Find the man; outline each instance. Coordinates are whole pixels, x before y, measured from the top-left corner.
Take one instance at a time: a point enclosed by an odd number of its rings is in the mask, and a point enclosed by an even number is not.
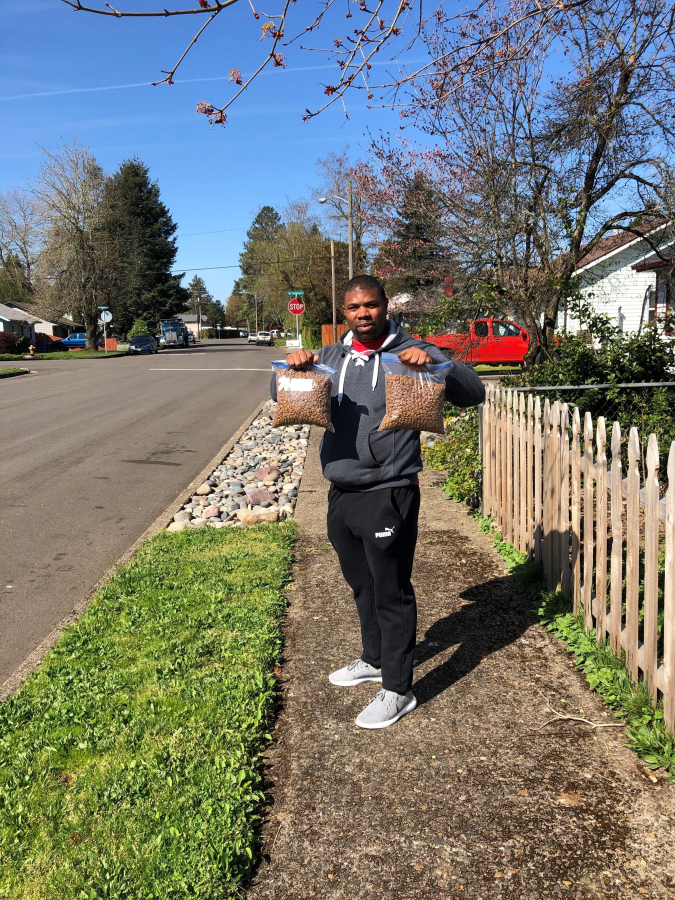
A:
[[[343,312],[350,329],[337,344],[324,347],[317,353],[303,349],[288,354],[286,362],[293,368],[304,369],[319,361],[335,369],[332,402],[333,433],[326,431],[322,440],[320,454],[324,475],[331,483],[328,511],[328,537],[337,553],[344,578],[352,589],[360,621],[363,648],[360,658],[328,676],[333,685],[350,686],[370,681],[382,683],[382,689],[356,719],[357,726],[370,729],[387,727],[415,708],[417,702],[412,692],[413,657],[416,640],[416,603],[411,577],[417,535],[420,500],[418,474],[422,467],[419,431],[378,431],[385,413],[385,379],[380,366],[380,352],[396,353],[400,362],[419,372],[428,364],[448,362],[443,353],[432,345],[414,339],[387,317],[387,298],[382,284],[374,277],[362,275],[351,279],[344,290]],[[478,405],[486,394],[480,380],[472,369],[455,362],[445,375],[446,399],[458,407]],[[272,380],[272,398],[276,399],[275,379]]]

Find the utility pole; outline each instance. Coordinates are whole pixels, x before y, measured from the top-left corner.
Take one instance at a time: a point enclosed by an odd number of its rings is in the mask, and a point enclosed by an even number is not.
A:
[[[349,258],[348,266],[349,270],[349,279],[351,280],[354,274],[353,267],[353,236],[352,213],[352,192],[351,179],[348,186],[348,236]]]
[[[335,264],[334,241],[332,238],[330,242],[331,250],[331,262],[332,284],[332,314],[333,336],[333,344],[337,343],[337,321],[336,298],[336,273]]]
[[[254,296],[255,306],[255,327],[256,335],[258,332],[258,318],[257,297],[257,292]]]

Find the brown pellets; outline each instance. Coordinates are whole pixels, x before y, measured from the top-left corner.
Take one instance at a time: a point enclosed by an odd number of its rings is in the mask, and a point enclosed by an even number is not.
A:
[[[445,430],[443,418],[443,408],[445,392],[445,385],[422,374],[413,376],[393,374],[386,374],[385,379],[386,401],[386,412],[379,429],[380,431],[391,430],[404,430],[425,431],[442,434]]]
[[[277,406],[273,427],[301,424],[316,425],[323,427],[330,431],[334,431],[331,419],[331,407],[332,379],[325,375],[310,371],[288,370],[281,372],[276,370]]]

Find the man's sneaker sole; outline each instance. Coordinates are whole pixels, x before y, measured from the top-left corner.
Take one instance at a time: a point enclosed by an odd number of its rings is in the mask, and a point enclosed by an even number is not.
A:
[[[340,680],[336,678],[335,679],[332,673],[329,677],[329,682],[336,686],[343,686],[348,687],[368,682],[382,682],[382,676],[367,676],[345,680]]]
[[[398,712],[395,716],[388,720],[378,723],[369,724],[361,723],[356,718],[355,723],[358,727],[366,729],[378,729],[385,728],[395,723],[405,715],[415,709],[417,705],[416,697],[413,696],[406,706]]]

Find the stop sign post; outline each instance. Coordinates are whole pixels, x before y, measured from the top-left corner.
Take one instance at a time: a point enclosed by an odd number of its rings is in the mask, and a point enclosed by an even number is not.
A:
[[[289,312],[296,317],[296,339],[299,340],[299,318],[305,309],[305,304],[301,297],[304,297],[304,291],[289,291],[288,295],[292,298],[289,302],[288,306]]]

